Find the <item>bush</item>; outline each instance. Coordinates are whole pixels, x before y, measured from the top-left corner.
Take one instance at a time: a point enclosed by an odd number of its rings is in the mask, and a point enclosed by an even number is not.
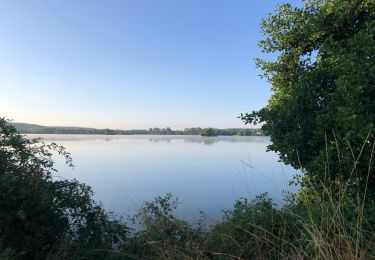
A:
[[[184,259],[188,257],[192,257],[197,258],[200,254],[199,244],[200,242],[201,229],[194,229],[189,223],[174,216],[174,211],[178,206],[178,200],[169,193],[164,196],[156,197],[152,202],[145,202],[133,219],[133,222],[142,228],[134,234],[132,241],[129,245],[128,251],[132,253],[136,260],[140,257],[143,259],[153,259],[157,258],[166,259]]]
[[[246,123],[263,123],[262,129],[265,134],[270,136],[272,143],[268,148],[278,153],[282,161],[295,167],[305,169],[311,183],[315,183],[315,188],[324,188],[323,181],[340,182],[346,181],[353,186],[359,186],[363,190],[367,184],[369,198],[375,198],[375,181],[374,162],[370,159],[375,140],[375,90],[374,86],[375,50],[375,2],[371,0],[362,0],[358,1],[344,0],[321,1],[307,0],[304,7],[294,8],[288,3],[279,5],[276,12],[263,19],[262,26],[265,37],[259,44],[263,52],[277,54],[277,59],[270,61],[258,59],[257,64],[271,84],[273,93],[266,107],[241,116]],[[351,168],[356,160],[355,171],[341,171]],[[348,190],[355,196],[358,190]],[[321,164],[324,160],[328,164]],[[370,174],[368,173],[370,163]]]
[[[86,256],[102,258],[123,244],[126,239],[127,228],[104,211],[101,206],[95,203],[92,198],[93,192],[89,187],[76,181],[60,180],[53,179],[54,165],[52,158],[52,152],[56,152],[65,157],[66,163],[73,167],[70,155],[64,148],[53,143],[48,145],[37,139],[28,139],[17,133],[14,127],[4,118],[0,118],[0,250],[1,254],[13,255],[18,258],[29,259],[35,259],[52,258],[60,256]]]

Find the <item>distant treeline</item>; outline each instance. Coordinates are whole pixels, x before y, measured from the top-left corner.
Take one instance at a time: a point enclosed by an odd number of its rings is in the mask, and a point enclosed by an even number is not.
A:
[[[138,129],[134,130],[97,129],[93,128],[73,127],[62,127],[58,126],[54,127],[50,127],[32,124],[20,123],[13,123],[17,129],[20,133],[29,134],[86,134],[109,135],[177,135],[207,135],[206,132],[211,133],[208,135],[217,136],[231,136],[235,135],[240,136],[245,136],[262,135],[262,131],[259,129],[247,129],[233,128],[227,129],[205,128],[186,128],[183,130],[173,130],[169,127],[165,128],[151,128],[147,130]]]
[[[172,130],[172,129],[168,127],[169,128],[150,128],[148,132],[148,134],[157,135],[200,135],[223,136],[231,136],[235,135],[240,136],[245,136],[262,135],[262,133],[261,129],[252,129],[230,128],[226,129],[206,128],[199,128],[201,127],[193,128],[186,128],[183,130]],[[208,132],[213,132],[209,134],[204,134]]]

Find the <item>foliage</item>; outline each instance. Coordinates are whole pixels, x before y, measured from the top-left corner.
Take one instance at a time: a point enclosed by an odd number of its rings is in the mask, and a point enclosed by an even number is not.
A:
[[[228,214],[223,222],[216,225],[209,233],[209,250],[222,253],[218,255],[230,256],[242,259],[372,259],[375,255],[375,247],[373,234],[374,230],[373,214],[375,210],[374,204],[369,205],[366,212],[361,211],[363,204],[357,204],[347,197],[342,197],[338,201],[333,199],[331,190],[325,190],[318,201],[308,204],[294,201],[290,201],[281,208],[275,206],[270,198],[265,194],[259,196],[251,202],[244,200],[237,201],[232,212]]]
[[[202,136],[214,136],[216,135],[214,129],[212,128],[206,128],[202,130],[201,135]]]
[[[184,135],[203,135],[205,131],[206,132],[208,131],[212,131],[207,129],[213,129],[213,134],[213,135],[218,136],[258,136],[263,135],[262,131],[258,128],[246,128],[248,129],[234,128],[223,129],[213,128],[208,128],[204,129],[200,128],[185,128],[183,132]]]
[[[157,135],[169,135],[178,134],[182,134],[182,132],[180,131],[173,130],[169,127],[165,128],[161,128],[163,129],[157,128],[151,128],[149,129],[148,134]]]
[[[129,243],[122,254],[137,259],[282,259],[373,259],[375,255],[375,221],[374,217],[375,207],[373,203],[364,206],[347,196],[343,196],[338,199],[334,198],[332,190],[326,189],[320,194],[319,199],[307,203],[291,199],[282,207],[277,207],[267,193],[258,196],[250,201],[244,198],[235,202],[233,210],[224,211],[223,220],[211,226],[200,225],[195,227],[174,216],[173,212],[177,207],[177,201],[169,194],[163,197],[158,197],[152,202],[146,202],[134,219],[143,227],[140,231],[134,234]]]
[[[257,60],[257,64],[271,84],[273,94],[265,108],[241,116],[246,123],[263,123],[262,130],[271,137],[272,143],[268,149],[278,152],[282,161],[296,168],[303,168],[311,183],[315,183],[315,188],[327,182],[346,182],[351,186],[350,190],[354,195],[358,188],[363,191],[365,186],[370,190],[368,197],[375,197],[375,180],[374,163],[371,159],[375,135],[375,87],[375,2],[371,0],[308,0],[303,8],[294,8],[289,4],[280,4],[276,12],[262,21],[263,32],[267,37],[259,43],[264,53],[275,53],[279,56],[273,61]]]
[[[149,128],[149,130],[141,130],[137,129],[133,130],[107,129],[101,129],[78,127],[49,127],[38,125],[22,123],[12,123],[16,128],[18,132],[26,134],[85,134],[108,135],[174,135],[201,135],[204,129],[200,128],[186,128],[183,130],[174,130],[169,127],[165,128]],[[221,129],[214,128],[215,135],[230,136],[235,135],[242,136],[263,135],[260,129],[237,128]]]
[[[145,202],[133,219],[133,222],[141,227],[134,235],[128,246],[127,252],[132,252],[133,257],[136,259],[140,258],[145,259],[165,258],[172,259],[184,259],[188,255],[195,256],[199,255],[198,245],[197,243],[200,233],[200,229],[195,229],[187,222],[176,217],[174,213],[178,206],[178,200],[169,193],[164,196],[156,197],[152,202]]]
[[[14,254],[17,258],[34,259],[51,258],[66,255],[79,257],[90,255],[91,259],[96,257],[102,258],[125,241],[127,232],[127,228],[117,220],[115,220],[91,199],[93,193],[89,187],[76,181],[60,180],[53,178],[54,164],[51,153],[55,152],[65,157],[67,165],[73,166],[70,154],[62,147],[55,144],[46,144],[37,139],[28,139],[17,133],[15,128],[4,119],[0,117],[0,251],[4,254]],[[90,252],[91,248],[96,251]]]
[[[288,232],[293,232],[294,229],[282,218],[282,211],[278,210],[266,193],[256,197],[252,202],[244,198],[235,202],[233,211],[224,211],[224,218],[223,222],[217,224],[210,230],[206,244],[210,250],[218,255],[235,256],[242,259],[266,259],[280,257],[282,256],[280,248],[284,245],[281,240],[283,229],[288,227]]]

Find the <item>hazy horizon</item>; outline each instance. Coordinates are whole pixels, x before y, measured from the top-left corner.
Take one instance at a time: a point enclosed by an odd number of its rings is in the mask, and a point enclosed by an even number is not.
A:
[[[151,127],[170,127],[174,129],[183,129],[188,127],[241,128],[246,127],[238,117],[242,113],[258,109],[266,105],[271,93],[268,83],[259,77],[260,71],[255,67],[254,58],[264,56],[256,44],[262,37],[259,27],[260,20],[275,9],[276,4],[285,1],[273,0],[259,2],[245,1],[190,1],[186,2],[169,0],[157,1],[55,1],[49,2],[33,0],[29,1],[8,1],[3,3],[0,12],[0,88],[2,99],[0,106],[0,115],[19,122],[53,126],[68,126],[121,129],[147,129]],[[293,4],[300,5],[301,1],[294,0]]]
[[[37,125],[47,127],[64,127],[68,128],[73,127],[86,128],[101,129],[110,128],[108,127],[98,128],[89,126],[85,126],[67,125],[48,125],[36,123],[24,122],[20,122],[9,119],[10,120],[14,123],[19,124],[24,124]],[[192,126],[184,128],[173,128],[168,125],[165,126],[159,127],[151,126],[147,128],[136,128],[138,129],[132,128],[112,128],[110,129],[121,130],[148,130],[151,128],[165,128],[169,127],[173,130],[178,131],[182,131],[187,128],[205,128],[201,126]],[[243,127],[231,127],[219,128],[222,129],[239,129],[256,128],[260,128],[260,126],[246,125],[241,126]]]

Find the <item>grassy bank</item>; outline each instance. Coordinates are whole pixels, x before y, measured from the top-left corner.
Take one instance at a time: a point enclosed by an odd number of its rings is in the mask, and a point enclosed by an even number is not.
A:
[[[307,202],[299,201],[299,198],[292,198],[281,208],[275,206],[267,194],[263,194],[252,200],[243,199],[236,201],[232,210],[224,212],[222,221],[210,226],[201,225],[193,226],[182,220],[177,218],[172,214],[178,205],[178,201],[169,194],[163,197],[157,197],[154,201],[146,202],[132,221],[143,226],[140,231],[127,233],[126,238],[112,247],[103,247],[102,243],[97,243],[97,248],[86,245],[86,248],[77,247],[77,241],[67,241],[53,246],[49,252],[39,259],[373,259],[375,255],[375,207],[373,203],[364,204],[346,197],[335,198],[328,188],[316,200]],[[23,259],[22,253],[11,248],[2,248],[0,259]],[[120,229],[110,229],[111,236],[116,237]],[[101,239],[100,235],[92,240]]]
[[[298,197],[292,198],[281,208],[275,206],[267,194],[263,194],[250,201],[243,199],[236,201],[232,210],[224,213],[222,221],[212,226],[199,226],[194,228],[186,222],[173,217],[173,210],[176,205],[174,199],[169,195],[157,198],[152,202],[147,202],[136,217],[139,222],[144,225],[144,230],[137,232],[129,241],[128,248],[119,253],[118,257],[129,257],[133,259],[274,259],[371,259],[375,257],[375,244],[374,235],[375,220],[374,216],[375,208],[373,203],[364,204],[360,201],[355,201],[345,196],[337,198],[330,189],[326,189],[315,200],[303,201]]]

